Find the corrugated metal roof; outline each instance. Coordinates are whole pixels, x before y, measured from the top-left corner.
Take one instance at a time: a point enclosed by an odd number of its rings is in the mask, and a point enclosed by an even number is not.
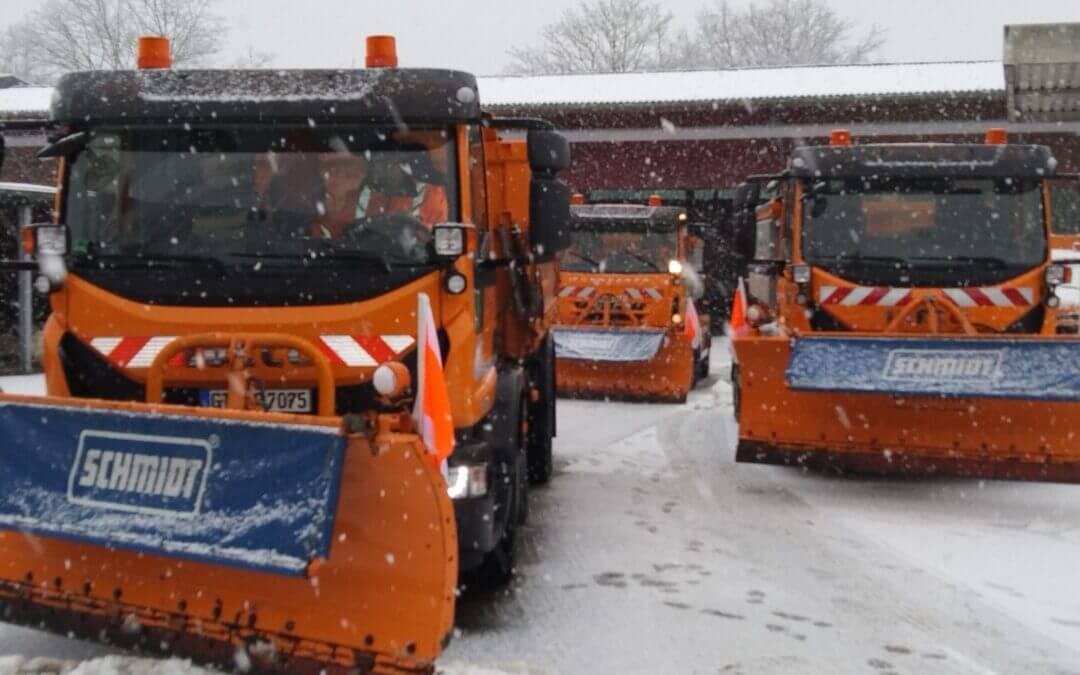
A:
[[[1003,67],[1001,61],[877,64],[838,66],[810,66],[721,70],[545,76],[511,76],[478,78],[483,107],[605,105],[625,105],[659,103],[743,101],[749,100],[827,98],[882,95],[901,96],[941,93],[983,92],[1003,93],[1005,87]]]
[[[50,186],[22,183],[4,182],[0,182],[0,193],[15,193],[51,196],[56,194],[57,190],[56,186]]]
[[[1019,121],[1080,121],[1080,23],[1067,24],[1044,24],[1007,26],[1005,41],[1005,70],[1008,93],[1010,118]]]
[[[972,92],[1002,93],[1006,89],[1001,61],[961,62],[818,66],[721,70],[546,76],[506,76],[478,78],[481,102],[485,108],[518,106],[631,105],[635,104],[824,98],[867,96],[904,96]],[[0,90],[0,117],[48,112],[53,89],[48,87],[17,87]]]
[[[47,117],[53,91],[52,87],[13,87],[0,90],[0,117],[9,116],[30,116]]]

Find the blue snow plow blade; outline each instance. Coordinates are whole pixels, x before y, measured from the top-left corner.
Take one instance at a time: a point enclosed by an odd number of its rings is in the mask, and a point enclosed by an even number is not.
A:
[[[623,362],[648,361],[656,355],[662,346],[664,335],[664,330],[598,329],[555,329],[553,333],[557,358],[596,361]]]
[[[946,397],[996,398],[1039,400],[1080,400],[1080,340],[1027,340],[946,338],[941,339],[800,337],[794,340],[786,376],[792,390],[923,395]]]
[[[6,441],[0,456],[0,527],[48,536],[294,576],[303,575],[310,559],[328,557],[346,441],[334,428],[100,409],[72,408],[47,404],[0,402],[0,434]]]

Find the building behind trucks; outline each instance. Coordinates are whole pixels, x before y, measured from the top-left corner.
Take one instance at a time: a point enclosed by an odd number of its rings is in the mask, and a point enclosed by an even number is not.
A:
[[[648,205],[606,204],[586,205],[580,195],[571,209],[572,222],[569,246],[560,254],[558,326],[555,330],[558,390],[562,394],[623,397],[684,401],[697,380],[709,373],[709,315],[697,311],[693,302],[702,298],[703,240],[690,232],[686,210],[663,205],[658,195],[651,198]]]
[[[814,466],[892,474],[940,474],[1007,479],[1080,481],[1080,451],[1073,438],[1080,429],[1080,347],[1074,310],[1063,306],[1059,293],[1070,273],[1052,260],[1048,181],[1054,177],[1056,162],[1045,146],[1009,144],[1002,130],[990,130],[986,144],[853,145],[847,132],[835,132],[830,146],[797,148],[782,174],[754,178],[739,188],[739,240],[754,259],[749,272],[745,325],[735,326],[733,379],[739,428],[738,461]]]
[[[555,402],[553,342],[548,328],[555,308],[555,257],[567,234],[569,192],[557,176],[570,163],[567,143],[539,121],[495,120],[481,113],[475,78],[457,71],[397,68],[392,37],[368,40],[368,69],[325,71],[172,71],[163,39],[141,40],[139,71],[75,73],[60,79],[53,109],[51,143],[41,154],[62,159],[57,222],[30,227],[23,238],[41,264],[40,286],[53,308],[43,335],[48,398],[4,397],[0,420],[7,438],[0,503],[0,595],[6,619],[212,662],[275,671],[428,672],[450,637],[459,567],[496,584],[511,575],[516,531],[527,515],[528,484],[549,479]],[[442,467],[429,452],[443,417],[411,400],[418,374],[418,325],[426,296],[442,361],[422,361],[445,375],[454,450]]]

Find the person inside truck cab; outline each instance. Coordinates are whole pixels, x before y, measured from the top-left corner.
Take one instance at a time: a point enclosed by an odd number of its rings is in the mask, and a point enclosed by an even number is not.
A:
[[[370,153],[370,160],[361,154],[347,153],[327,153],[320,158],[325,189],[324,213],[312,224],[312,237],[332,239],[343,237],[355,222],[386,216],[403,215],[410,217],[430,229],[435,223],[448,221],[449,213],[445,179],[434,167],[427,150],[411,150],[407,153]]]
[[[369,164],[367,177],[359,192],[355,214],[357,219],[394,214],[410,215],[429,228],[448,219],[448,200],[444,185],[446,180],[435,168],[426,147],[408,147],[405,152],[387,153],[387,156],[374,156]]]

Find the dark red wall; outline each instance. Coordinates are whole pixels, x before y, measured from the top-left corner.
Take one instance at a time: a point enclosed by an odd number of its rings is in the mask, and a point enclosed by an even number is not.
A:
[[[962,122],[993,122],[1007,118],[1004,93],[961,94],[939,94],[917,97],[871,97],[759,102],[716,105],[709,103],[562,108],[542,106],[500,109],[498,114],[543,117],[564,130],[660,129],[664,127],[766,127],[771,126]],[[751,138],[735,140],[621,142],[574,142],[573,147],[573,166],[566,179],[578,191],[600,188],[653,188],[732,187],[748,175],[781,171],[796,139],[776,138]],[[1017,142],[1038,142],[1050,145],[1059,159],[1061,171],[1080,171],[1080,139],[1072,133],[1012,138]],[[966,137],[874,137],[875,142],[903,141],[981,142],[981,135]]]

